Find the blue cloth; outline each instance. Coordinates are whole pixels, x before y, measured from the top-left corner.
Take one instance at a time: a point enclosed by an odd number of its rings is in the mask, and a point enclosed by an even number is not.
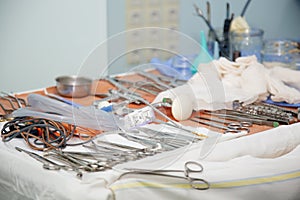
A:
[[[192,76],[193,75],[192,70],[192,66],[191,62],[194,58],[187,57],[183,56],[174,56],[176,57],[171,57],[169,60],[165,61],[163,61],[157,58],[152,58],[150,62],[161,74],[171,77],[177,78],[183,80],[189,80]]]
[[[266,103],[279,106],[287,107],[296,108],[300,107],[300,103],[296,104],[290,104],[286,102],[275,102],[272,100],[271,99],[269,96],[268,99],[264,101]]]

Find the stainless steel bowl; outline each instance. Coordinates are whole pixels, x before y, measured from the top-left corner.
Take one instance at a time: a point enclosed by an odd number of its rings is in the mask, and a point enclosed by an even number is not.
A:
[[[84,77],[74,76],[61,76],[56,78],[56,87],[59,94],[63,96],[68,97],[78,98],[88,96],[90,93],[92,84],[92,80],[88,78]]]

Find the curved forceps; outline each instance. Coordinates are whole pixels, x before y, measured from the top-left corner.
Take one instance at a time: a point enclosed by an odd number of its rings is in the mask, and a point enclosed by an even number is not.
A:
[[[204,179],[200,178],[194,178],[190,176],[193,173],[199,173],[203,172],[203,166],[199,163],[195,161],[187,161],[184,165],[184,170],[153,170],[143,169],[131,168],[127,169],[132,171],[122,173],[118,179],[118,181],[122,177],[129,174],[130,174],[153,175],[174,178],[178,178],[187,180],[192,188],[199,190],[206,190],[210,188],[210,183]],[[173,172],[180,172],[184,174],[184,176],[180,176],[169,174],[167,173],[171,173]]]

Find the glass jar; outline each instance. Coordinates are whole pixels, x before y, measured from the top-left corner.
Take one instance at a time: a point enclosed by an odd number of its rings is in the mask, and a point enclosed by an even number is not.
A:
[[[261,62],[262,60],[261,52],[263,47],[263,39],[264,31],[261,29],[254,28],[250,28],[250,29],[241,30],[237,30],[230,32],[230,39],[229,37],[230,43],[230,50],[231,60],[235,61],[236,57],[256,55],[258,61]]]
[[[279,66],[286,67],[294,69],[296,69],[295,60],[296,55],[297,56],[298,52],[296,51],[298,44],[295,42],[291,40],[281,39],[268,39],[270,40],[265,40],[264,45],[264,47],[262,53],[262,58],[263,64],[267,67]]]

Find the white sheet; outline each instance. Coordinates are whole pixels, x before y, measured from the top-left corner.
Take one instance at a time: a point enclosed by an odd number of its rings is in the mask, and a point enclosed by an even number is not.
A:
[[[87,182],[83,179],[82,181],[76,178],[72,172],[58,171],[48,171],[43,169],[41,164],[25,154],[17,152],[14,148],[14,146],[20,146],[26,148],[23,142],[13,141],[12,143],[4,144],[1,141],[0,150],[0,156],[1,160],[0,171],[0,200],[22,200],[26,199],[31,200],[44,200],[48,199],[71,200],[77,200],[88,199],[92,200],[101,199],[108,199],[111,193],[110,190],[105,188],[105,181],[100,175],[97,181]]]
[[[40,163],[25,154],[15,151],[14,146],[26,147],[23,141],[15,140],[8,143],[0,142],[0,200],[15,199],[35,199],[61,199],[65,200],[74,199],[94,200],[99,199],[281,199],[299,199],[300,193],[300,124],[286,126],[282,126],[268,131],[223,142],[216,144],[207,157],[202,157],[200,151],[206,144],[202,142],[180,149],[171,152],[167,152],[141,160],[117,166],[116,169],[104,172],[85,174],[83,180],[78,180],[73,173],[61,171],[48,171],[43,169]],[[198,160],[204,167],[204,172],[198,176],[205,179],[211,183],[212,189],[202,191],[191,189],[185,180],[162,178],[146,176],[128,176],[116,182],[124,167],[182,169],[186,160]]]
[[[127,178],[122,179],[111,186],[115,192],[117,199],[219,199],[299,199],[300,193],[300,136],[299,132],[300,128],[300,123],[288,126],[282,126],[278,128],[256,134],[218,143],[208,156],[204,158],[200,157],[200,152],[204,145],[204,143],[195,144],[188,148],[166,153],[147,159],[125,164],[119,168],[128,168],[137,167],[147,169],[183,169],[183,165],[186,161],[191,160],[200,162],[204,167],[204,172],[196,177],[203,178],[211,183],[210,190],[200,191],[188,188],[189,184],[183,180],[165,179],[160,180],[155,177],[145,176],[136,176],[132,175]]]

